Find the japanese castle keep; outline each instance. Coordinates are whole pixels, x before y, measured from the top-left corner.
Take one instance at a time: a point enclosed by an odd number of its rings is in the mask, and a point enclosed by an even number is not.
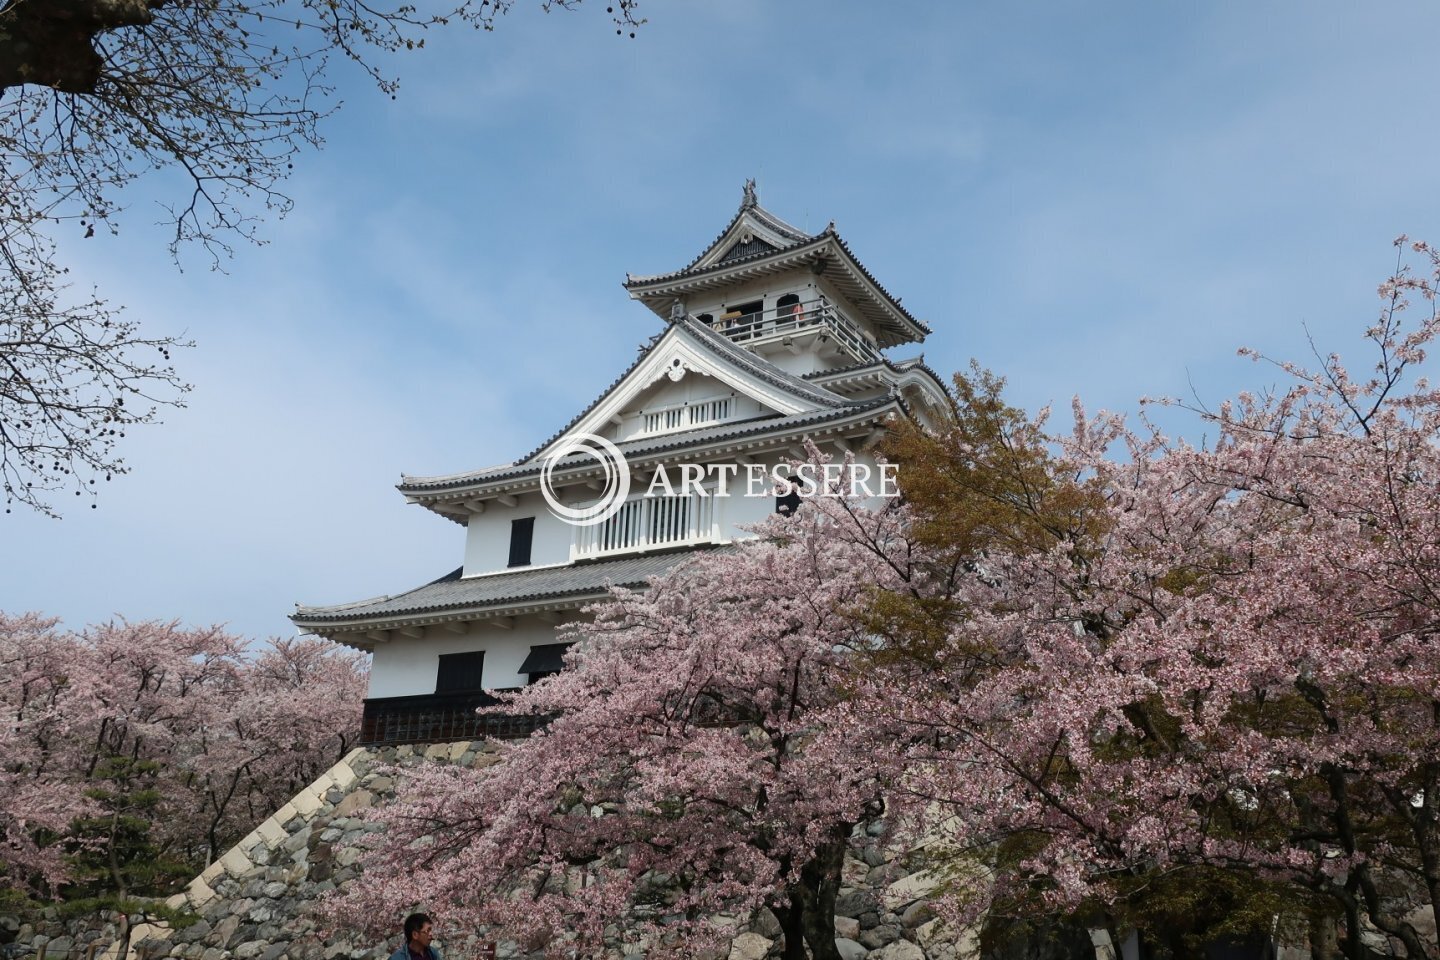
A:
[[[386,960],[393,946],[321,929],[313,907],[327,892],[357,882],[368,833],[367,808],[388,802],[403,771],[426,762],[480,768],[501,761],[496,737],[524,735],[531,721],[475,714],[495,690],[527,685],[565,666],[555,630],[615,585],[638,586],[693,553],[745,536],[740,527],[795,504],[762,486],[759,496],[736,495],[747,484],[732,475],[730,496],[718,496],[717,479],[681,484],[682,467],[770,468],[806,456],[806,442],[874,469],[873,446],[893,416],[935,424],[953,409],[941,382],[919,359],[891,359],[887,350],[921,341],[928,331],[861,264],[832,226],[810,236],[760,207],[749,183],[738,212],[699,257],[672,273],[626,279],[628,294],[657,315],[659,330],[632,365],[559,432],[513,463],[444,476],[402,478],[401,495],[467,530],[460,567],[430,583],[396,595],[332,606],[300,606],[292,617],[299,628],[374,653],[361,742],[165,903],[201,918],[183,929],[160,921],[136,926],[130,957],[181,957],[187,960]],[[934,888],[934,876],[901,863],[908,851],[888,848],[867,834],[845,875],[866,878],[838,910],[837,931],[853,951],[889,950],[883,960],[976,960],[978,948],[929,919],[901,937],[902,922]],[[608,462],[569,447],[586,436],[618,450],[632,477],[629,496],[607,481]],[[777,942],[764,914],[737,931],[731,957],[764,957]],[[610,509],[588,524],[571,524],[561,514],[611,496]],[[74,935],[116,956],[114,925]],[[497,955],[508,960],[539,960],[506,941]],[[664,468],[678,489],[654,491],[653,477]]]
[[[521,687],[562,668],[563,645],[556,642],[555,629],[615,585],[634,586],[667,570],[686,554],[744,536],[739,528],[789,504],[772,496],[744,496],[743,477],[731,480],[729,496],[714,496],[715,480],[649,496],[658,469],[678,481],[682,465],[769,468],[803,455],[807,439],[826,453],[873,465],[870,451],[888,419],[900,414],[929,424],[948,416],[949,402],[942,384],[920,358],[892,359],[887,350],[922,341],[929,330],[874,278],[831,225],[812,236],[760,207],[750,181],[739,209],[717,238],[687,265],[668,274],[626,277],[628,295],[655,313],[662,326],[632,365],[564,428],[512,463],[442,476],[404,476],[398,490],[407,500],[467,529],[462,565],[428,584],[387,597],[331,606],[300,606],[291,618],[301,629],[374,653],[361,743],[371,744],[457,741],[526,733],[503,718],[475,716],[474,707],[491,699],[483,691]],[[603,522],[575,526],[550,508],[547,491],[564,507],[583,508],[606,491],[607,464],[586,453],[564,454],[569,443],[584,434],[604,439],[622,454],[633,478],[629,494]]]

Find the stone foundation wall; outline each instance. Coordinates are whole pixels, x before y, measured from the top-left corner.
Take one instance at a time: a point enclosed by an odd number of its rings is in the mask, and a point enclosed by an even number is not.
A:
[[[478,768],[498,762],[494,746],[480,742],[356,749],[292,799],[165,904],[200,916],[195,924],[176,931],[162,925],[135,929],[128,958],[116,958],[114,948],[85,957],[92,944],[103,940],[108,947],[118,933],[113,922],[91,923],[88,934],[50,924],[23,930],[17,942],[6,948],[14,958],[36,957],[43,948],[46,960],[149,960],[162,957],[209,960],[385,960],[399,942],[380,944],[343,936],[321,940],[309,907],[323,894],[354,881],[359,874],[360,840],[375,827],[358,817],[365,809],[394,795],[395,783],[381,768],[427,762],[457,763]],[[847,858],[837,910],[837,942],[844,960],[965,960],[979,955],[973,941],[955,942],[934,918],[925,899],[938,885],[934,875],[905,867],[909,852],[884,849],[874,827],[857,835],[857,853]],[[774,918],[766,911],[738,929],[727,960],[758,960],[778,956],[783,946]],[[523,960],[512,945],[500,944],[500,960]]]

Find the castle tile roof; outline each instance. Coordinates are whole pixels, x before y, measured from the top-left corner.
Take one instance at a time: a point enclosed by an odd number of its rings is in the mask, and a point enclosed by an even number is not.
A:
[[[835,408],[791,415],[763,417],[717,425],[712,427],[627,441],[616,445],[630,462],[650,455],[667,453],[734,440],[749,440],[769,433],[784,434],[800,428],[824,425],[857,415],[875,412],[895,401],[890,396],[844,403]],[[398,488],[405,493],[430,493],[497,481],[539,476],[544,462],[532,461],[443,476],[427,477],[406,476]],[[576,466],[594,461],[586,454],[577,454],[557,462],[556,469],[562,471],[573,462]]]
[[[372,628],[386,622],[417,619],[429,615],[474,612],[557,599],[603,595],[612,586],[642,587],[649,578],[663,575],[696,551],[692,546],[682,551],[655,552],[561,566],[525,569],[468,578],[461,577],[462,569],[457,569],[429,583],[403,593],[331,606],[298,606],[290,619],[298,625],[327,633],[356,629],[361,622]]]

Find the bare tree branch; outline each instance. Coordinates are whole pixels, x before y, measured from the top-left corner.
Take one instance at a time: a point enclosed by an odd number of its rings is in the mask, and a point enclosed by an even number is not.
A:
[[[171,351],[191,344],[174,336],[145,334],[97,294],[75,298],[50,231],[70,227],[87,237],[100,228],[118,231],[119,191],[147,173],[167,168],[181,171],[188,186],[168,208],[173,227],[171,253],[196,243],[219,262],[237,237],[256,243],[260,218],[292,207],[281,187],[298,152],[322,145],[318,124],[335,109],[325,71],[333,53],[356,63],[389,95],[398,83],[375,62],[390,53],[423,47],[427,30],[457,22],[490,31],[516,0],[457,0],[425,14],[409,2],[372,4],[366,0],[0,0],[0,476],[7,501],[58,516],[50,495],[71,488],[80,496],[126,467],[113,448],[127,426],[155,421],[161,408],[180,406],[188,386],[169,364]],[[613,0],[607,9],[620,34],[639,26],[634,0]],[[576,7],[582,0],[535,0],[542,9]]]

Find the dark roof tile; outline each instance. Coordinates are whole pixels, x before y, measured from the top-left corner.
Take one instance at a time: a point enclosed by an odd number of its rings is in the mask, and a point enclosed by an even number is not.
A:
[[[707,428],[628,441],[617,445],[627,459],[674,451],[724,440],[749,438],[771,432],[785,432],[801,427],[820,424],[875,410],[893,401],[888,396],[866,400],[849,402],[836,408],[786,416],[765,417],[714,426]],[[407,477],[399,487],[402,492],[415,493],[435,492],[486,482],[520,478],[541,473],[543,463],[534,462],[505,465],[454,475],[431,477]],[[578,453],[573,459],[577,466],[589,459]]]
[[[804,241],[811,239],[810,235],[788,223],[754,202],[752,194],[747,190],[740,206],[736,213],[720,232],[688,265],[677,272],[683,273],[693,268],[713,250],[735,226],[749,210],[754,219],[781,236],[792,241]]]
[[[790,373],[743,348],[691,317],[686,317],[676,323],[697,342],[718,357],[787,392],[828,408],[841,408],[852,402]],[[642,351],[639,357],[594,400],[568,423],[534,450],[513,463],[459,474],[430,477],[403,476],[398,488],[403,491],[461,478],[473,478],[481,475],[512,470],[522,474],[528,468],[538,469],[535,459],[540,453],[573,428],[627,379],[630,375],[659,344],[664,336],[656,336]],[[628,444],[620,444],[621,448],[628,451]],[[674,438],[668,436],[652,440]]]
[[[299,606],[291,618],[299,627],[325,627],[368,621],[403,618],[461,610],[474,610],[604,592],[611,586],[640,586],[651,577],[663,575],[696,551],[692,548],[682,551],[657,552],[562,566],[515,571],[463,579],[459,569],[420,587],[397,595],[331,606]]]
[[[758,238],[753,238],[748,242],[736,242],[717,262],[726,263],[752,256],[773,252],[778,248]]]

